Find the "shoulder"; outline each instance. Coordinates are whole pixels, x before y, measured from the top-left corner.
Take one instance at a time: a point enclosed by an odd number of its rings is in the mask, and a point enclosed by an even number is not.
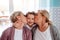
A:
[[[59,32],[58,31],[58,28],[56,26],[52,25],[50,25],[50,30],[51,30],[55,33]]]
[[[10,27],[6,29],[5,32],[9,31],[13,28],[11,27]]]
[[[51,29],[58,32],[58,28],[56,26],[52,25],[50,25],[50,29]]]
[[[27,27],[23,27],[23,30],[27,31],[31,32],[30,31]]]
[[[56,39],[60,39],[59,35],[60,37],[60,35],[59,31],[57,27],[53,25],[51,25],[50,29],[51,29],[53,34],[55,38]]]
[[[4,32],[3,30],[3,33],[1,33],[6,35],[7,33],[7,36],[10,32],[12,28],[13,27],[11,27],[7,28]]]
[[[23,33],[27,35],[27,37],[32,37],[32,33],[31,30],[26,27],[24,27],[23,32]]]
[[[26,27],[23,28],[24,34],[25,32],[28,36],[30,34],[31,35],[32,34],[31,30]]]

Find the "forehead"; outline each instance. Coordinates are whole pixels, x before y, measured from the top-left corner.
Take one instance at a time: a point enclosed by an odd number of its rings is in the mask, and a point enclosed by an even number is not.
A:
[[[26,17],[30,19],[34,18],[34,15],[29,15]]]

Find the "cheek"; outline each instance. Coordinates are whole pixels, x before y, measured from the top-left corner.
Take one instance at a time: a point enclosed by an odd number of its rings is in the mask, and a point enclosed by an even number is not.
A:
[[[37,21],[38,17],[36,15],[34,20]]]
[[[42,21],[42,18],[40,18],[38,19]]]
[[[14,23],[14,25],[16,28],[18,24],[16,23]]]
[[[41,17],[43,18],[43,22],[44,21],[47,19],[45,17]]]
[[[35,17],[35,22],[38,23],[42,21],[42,18],[41,17],[37,17],[36,19]]]
[[[40,19],[38,16],[36,19],[37,23]]]
[[[27,23],[28,22],[31,20],[27,19]]]
[[[33,23],[34,23],[34,20],[30,21]]]
[[[34,21],[36,22],[37,21],[36,17]]]
[[[38,18],[35,18],[34,22],[35,21],[36,24],[38,22]]]

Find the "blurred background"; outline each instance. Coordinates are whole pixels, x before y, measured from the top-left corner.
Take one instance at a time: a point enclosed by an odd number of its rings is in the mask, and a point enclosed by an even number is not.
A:
[[[60,29],[60,7],[59,3],[60,5],[60,0],[0,0],[0,37],[2,33],[2,32],[9,27],[11,27],[12,23],[10,22],[10,18],[9,18],[13,11],[21,11],[25,14],[27,14],[25,13],[29,11],[33,11],[37,12],[37,10],[42,10],[43,9],[47,10],[50,14],[50,19],[53,23],[55,26],[56,28],[57,26],[58,30]],[[60,32],[60,31],[59,31],[59,32]]]

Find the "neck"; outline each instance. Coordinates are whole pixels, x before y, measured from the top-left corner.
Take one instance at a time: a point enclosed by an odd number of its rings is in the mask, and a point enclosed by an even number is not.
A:
[[[40,24],[38,28],[41,32],[44,32],[48,27],[48,23],[43,22],[43,23]]]

